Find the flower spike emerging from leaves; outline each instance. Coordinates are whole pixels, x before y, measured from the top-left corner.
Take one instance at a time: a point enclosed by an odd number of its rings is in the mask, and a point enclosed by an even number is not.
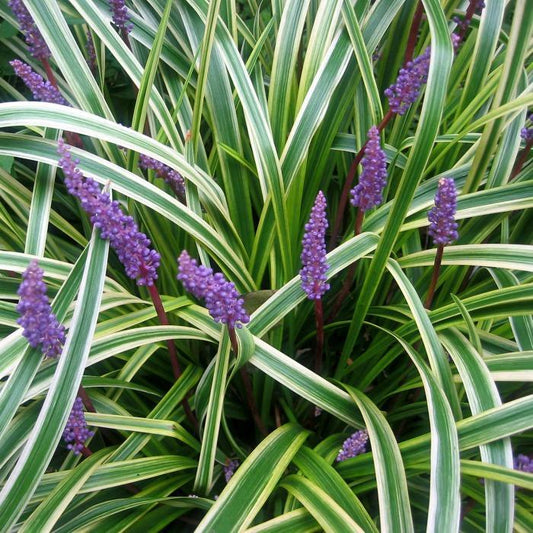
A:
[[[63,97],[58,89],[48,81],[45,81],[38,73],[34,72],[30,66],[17,59],[9,62],[17,76],[21,78],[25,84],[31,91],[35,100],[39,101],[59,104],[69,106],[68,102]]]
[[[382,202],[382,191],[386,184],[387,173],[386,166],[386,156],[380,144],[380,134],[377,127],[373,126],[368,133],[368,140],[361,163],[363,168],[358,184],[351,191],[352,198],[351,201],[352,205],[358,206],[361,211],[365,212],[378,205]]]
[[[519,454],[514,461],[514,469],[529,473],[533,473],[533,460],[529,457],[523,454]]]
[[[228,459],[225,464],[223,469],[226,483],[228,483],[233,476],[235,471],[239,466],[240,464],[238,460],[237,459],[233,460]]]
[[[135,279],[138,285],[152,286],[157,278],[157,269],[160,263],[160,256],[156,251],[150,248],[151,242],[144,233],[140,232],[136,223],[132,217],[124,214],[117,201],[112,201],[109,194],[102,192],[97,182],[90,178],[85,178],[77,167],[77,162],[72,159],[68,147],[61,138],[58,143],[58,152],[60,156],[59,165],[63,170],[65,177],[65,182],[68,192],[79,199],[82,207],[90,217],[92,224],[100,230],[101,237],[110,241],[110,245],[116,252],[125,269],[126,273],[131,279]]]
[[[416,101],[420,93],[420,89],[423,84],[427,82],[430,60],[430,47],[427,47],[424,53],[406,64],[404,68],[400,69],[396,82],[384,91],[387,98],[388,96],[390,109],[395,113],[402,115],[406,112],[410,105]]]
[[[95,434],[88,429],[84,413],[82,399],[78,397],[76,398],[63,433],[63,438],[67,444],[67,448],[72,451],[75,455],[79,455],[85,446],[85,442]]]
[[[51,53],[32,17],[27,9],[21,0],[9,0],[8,5],[13,12],[19,23],[21,31],[24,35],[30,54],[37,59],[42,60],[46,60],[50,57]]]
[[[303,267],[300,271],[302,289],[305,291],[309,299],[314,300],[319,300],[330,287],[326,280],[326,274],[328,267],[326,256],[325,233],[328,226],[328,222],[326,216],[326,198],[320,190],[315,200],[308,223],[305,226],[305,231],[302,243],[302,248],[301,259]]]
[[[336,461],[339,462],[355,457],[360,454],[365,452],[368,439],[368,432],[365,430],[360,430],[351,435],[349,438],[344,441],[342,449],[339,452]]]
[[[46,292],[46,286],[43,281],[43,271],[34,259],[22,275],[23,280],[18,290],[20,300],[16,308],[20,316],[16,322],[23,327],[23,336],[27,338],[31,347],[36,348],[40,346],[43,354],[48,357],[57,357],[61,352],[65,339],[65,330],[52,312]]]
[[[185,198],[185,183],[183,177],[179,173],[168,166],[154,159],[143,154],[141,154],[139,160],[139,164],[141,168],[154,170],[156,176],[163,179],[172,189],[177,196],[181,198]]]
[[[249,317],[244,308],[244,301],[239,295],[233,283],[229,281],[220,273],[213,274],[213,270],[202,265],[198,266],[196,260],[191,258],[184,249],[178,258],[178,272],[177,279],[181,281],[186,289],[196,297],[204,299],[207,309],[216,322],[225,324],[230,328],[240,328],[244,324],[249,322]]]
[[[455,220],[455,215],[457,203],[457,193],[453,178],[440,178],[438,185],[438,189],[435,198],[435,206],[428,212],[428,218],[430,222],[429,229],[429,235],[433,237],[435,245],[446,245],[451,243],[458,238],[457,228],[458,226]]]
[[[125,0],[109,0],[109,4],[111,8],[112,12],[112,19],[115,25],[120,29],[127,33],[131,32],[133,25],[131,24],[127,6],[125,4]]]

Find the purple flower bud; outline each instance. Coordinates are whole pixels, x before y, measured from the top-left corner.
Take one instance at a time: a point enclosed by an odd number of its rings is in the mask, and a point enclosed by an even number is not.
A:
[[[185,183],[183,178],[179,173],[168,166],[156,160],[145,155],[141,154],[139,160],[139,166],[144,169],[153,169],[158,177],[164,179],[165,182],[170,185],[176,195],[181,198],[185,198]]]
[[[457,200],[457,193],[453,178],[440,178],[438,185],[438,189],[435,198],[435,206],[428,212],[429,226],[429,235],[433,237],[435,245],[445,245],[449,244],[458,238],[457,228],[458,226],[454,218],[456,210]]]
[[[84,414],[82,398],[78,397],[76,398],[63,433],[63,439],[67,443],[67,448],[77,455],[79,455],[85,446],[85,442],[95,434],[88,429]]]
[[[240,464],[238,460],[227,460],[225,465],[224,466],[224,471],[225,479],[226,483],[228,483],[234,474],[235,470],[239,467],[239,463]]]
[[[23,327],[23,336],[27,338],[31,347],[36,348],[40,346],[43,354],[48,357],[57,357],[61,352],[65,339],[65,330],[51,310],[46,292],[46,286],[43,281],[43,270],[38,267],[38,263],[34,259],[22,275],[23,280],[18,290],[20,300],[16,308],[21,317],[16,322]]]
[[[132,23],[130,21],[130,17],[128,13],[128,9],[125,4],[125,0],[109,0],[109,4],[111,8],[112,12],[112,19],[115,25],[120,29],[128,33],[130,33],[133,27]]]
[[[351,191],[352,198],[350,203],[354,206],[358,206],[364,212],[378,205],[382,202],[382,191],[386,184],[387,173],[386,166],[386,156],[380,145],[380,133],[377,127],[373,126],[368,133],[368,139],[363,158],[361,162],[363,169],[358,184]]]
[[[521,136],[523,140],[527,143],[531,143],[533,140],[533,128],[531,125],[530,127],[524,126],[524,127],[521,131]],[[529,122],[533,124],[533,114],[530,114],[528,117]]]
[[[514,469],[529,473],[533,473],[533,460],[529,457],[520,453],[514,460]]]
[[[31,67],[20,60],[17,59],[10,62],[17,76],[21,78],[25,84],[31,91],[35,100],[44,102],[55,103],[68,106],[69,104],[63,97],[58,89],[48,81],[46,81],[37,73],[33,71]]]
[[[58,152],[60,156],[59,165],[63,170],[65,177],[65,182],[68,192],[79,199],[82,207],[90,217],[91,223],[100,230],[100,236],[110,241],[110,245],[116,252],[125,269],[126,273],[131,279],[135,279],[138,285],[152,286],[157,277],[157,269],[160,263],[160,256],[156,251],[150,248],[151,242],[144,233],[140,232],[133,218],[124,214],[117,201],[111,201],[109,194],[101,192],[100,187],[95,181],[89,178],[85,178],[77,167],[77,161],[72,160],[68,147],[61,138],[58,143]]]
[[[184,249],[178,258],[178,272],[177,279],[181,281],[186,289],[196,297],[204,299],[208,311],[216,322],[226,324],[229,328],[240,327],[244,324],[249,322],[249,317],[244,308],[244,302],[238,293],[233,282],[227,281],[221,273],[213,274],[212,270],[204,266],[198,266],[196,261],[190,257]]]
[[[328,268],[326,257],[325,232],[328,226],[328,222],[326,216],[326,198],[320,190],[315,200],[308,223],[305,226],[305,230],[302,245],[301,259],[303,267],[300,271],[301,283],[302,289],[306,292],[309,299],[318,301],[331,286],[326,282],[327,278],[326,275]]]
[[[340,462],[355,457],[360,454],[365,452],[368,439],[368,432],[365,430],[361,430],[352,434],[349,438],[344,441],[343,446],[339,452],[335,461]]]
[[[51,53],[41,34],[29,12],[21,0],[9,0],[8,5],[13,12],[19,23],[21,31],[24,35],[30,54],[37,59],[41,60],[45,60],[50,57]]]
[[[416,101],[420,93],[420,89],[423,84],[427,82],[430,60],[430,47],[428,47],[422,55],[407,63],[405,67],[400,70],[395,84],[392,85],[383,93],[388,97],[390,109],[395,113],[402,115],[406,112],[410,105]]]

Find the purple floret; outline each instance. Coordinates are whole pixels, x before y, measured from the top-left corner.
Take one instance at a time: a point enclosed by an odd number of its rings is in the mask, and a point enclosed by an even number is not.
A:
[[[523,140],[527,143],[531,143],[533,140],[533,128],[530,124],[530,127],[524,126],[524,127],[521,131],[521,136]],[[530,114],[528,117],[529,122],[533,124],[533,114]]]
[[[114,24],[120,29],[128,33],[132,30],[133,26],[131,22],[127,7],[124,0],[109,0],[109,4],[111,8],[112,12],[112,19]]]
[[[110,245],[114,249],[125,268],[126,273],[131,279],[135,279],[138,285],[152,286],[157,277],[157,269],[160,263],[160,256],[156,251],[150,248],[151,242],[144,233],[140,232],[136,223],[133,218],[123,213],[118,202],[111,200],[109,194],[102,192],[99,185],[92,178],[85,178],[77,167],[77,161],[72,160],[68,147],[61,138],[58,143],[58,152],[60,156],[59,165],[63,170],[65,177],[65,182],[68,192],[79,199],[82,207],[88,214],[93,225],[100,230],[100,237],[110,240]]]
[[[328,226],[328,222],[326,216],[326,199],[321,190],[317,196],[308,222],[305,226],[305,231],[302,243],[302,247],[301,260],[303,267],[300,271],[301,283],[302,288],[306,293],[309,299],[314,300],[320,300],[330,286],[326,281],[327,279],[326,275],[328,268],[326,256],[325,233]]]
[[[83,403],[80,397],[77,397],[73,406],[63,433],[63,438],[67,444],[67,448],[77,455],[79,455],[85,446],[85,442],[95,434],[88,429],[83,408]]]
[[[20,60],[17,59],[9,62],[17,76],[21,78],[25,84],[31,91],[35,100],[44,102],[55,103],[68,106],[68,102],[63,97],[58,89],[48,81],[46,81],[37,73],[33,71],[31,67]]]
[[[9,0],[8,5],[13,12],[19,23],[21,31],[24,35],[30,54],[37,59],[41,60],[45,60],[50,57],[51,53],[41,34],[29,12],[21,0]]]
[[[164,179],[165,182],[170,185],[176,195],[181,198],[185,198],[185,183],[183,177],[179,173],[168,166],[156,160],[145,155],[141,154],[139,160],[140,167],[144,169],[153,169],[158,177]]]
[[[16,320],[23,329],[23,336],[26,337],[31,347],[36,348],[40,346],[42,353],[48,357],[56,357],[61,353],[65,338],[65,329],[58,321],[52,311],[46,294],[47,290],[43,280],[44,271],[38,266],[37,260],[33,260],[22,275],[23,280],[18,290],[20,300],[16,308],[21,317]]]
[[[352,434],[349,438],[344,441],[343,446],[339,452],[335,461],[340,462],[355,457],[360,454],[365,452],[367,444],[368,438],[368,432],[365,430],[361,430]]]
[[[228,483],[234,474],[235,470],[239,467],[239,463],[240,464],[238,460],[228,460],[224,466],[224,471],[225,479],[226,483]]]
[[[529,457],[520,453],[514,460],[514,469],[529,473],[533,473],[533,460]]]
[[[210,314],[216,322],[225,324],[230,328],[240,328],[244,324],[249,322],[249,317],[244,308],[244,302],[237,291],[233,282],[227,281],[221,273],[213,274],[212,270],[202,265],[198,266],[196,261],[190,257],[184,249],[178,258],[178,272],[177,279],[181,281],[186,289],[198,298],[203,298]]]
[[[445,245],[449,244],[458,238],[457,225],[455,221],[455,215],[457,203],[457,193],[453,178],[440,178],[438,185],[438,189],[435,198],[435,206],[428,212],[429,226],[429,235],[433,237],[435,245]]]
[[[378,205],[383,201],[382,194],[384,188],[386,184],[387,173],[386,166],[386,156],[380,144],[380,134],[377,127],[373,126],[368,133],[368,139],[363,158],[361,162],[363,169],[358,184],[351,191],[352,198],[350,203],[354,206],[357,206],[364,212]]]
[[[402,115],[406,112],[410,105],[416,101],[420,93],[421,86],[427,82],[430,62],[430,47],[428,47],[423,54],[408,63],[405,67],[400,70],[395,84],[392,85],[383,93],[388,97],[390,109],[395,113]]]

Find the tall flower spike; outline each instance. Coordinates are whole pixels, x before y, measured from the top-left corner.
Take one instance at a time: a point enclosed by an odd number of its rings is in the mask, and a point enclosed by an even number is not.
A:
[[[368,139],[361,164],[363,168],[358,184],[351,191],[352,198],[350,203],[364,212],[378,205],[382,202],[382,191],[386,184],[387,173],[386,166],[386,156],[380,144],[380,133],[377,127],[373,126],[368,133]]]
[[[31,67],[20,60],[16,59],[9,62],[13,68],[17,76],[21,78],[25,84],[31,91],[35,100],[44,102],[55,103],[68,106],[69,104],[63,97],[58,89],[48,81],[46,81],[37,73],[33,71]]]
[[[16,308],[20,316],[16,322],[23,327],[23,336],[27,338],[31,347],[36,348],[40,346],[43,354],[48,357],[57,357],[61,352],[65,339],[65,330],[51,310],[46,292],[46,286],[43,281],[43,271],[34,259],[22,275],[23,280],[18,290],[20,300]]]
[[[150,248],[151,242],[144,233],[140,232],[133,218],[124,214],[117,201],[111,201],[109,194],[101,192],[99,185],[92,178],[85,178],[77,167],[77,162],[72,159],[68,147],[61,138],[58,143],[58,152],[60,156],[59,165],[63,170],[65,177],[65,182],[68,192],[79,199],[82,207],[90,217],[92,224],[100,230],[100,236],[110,241],[110,245],[116,252],[125,269],[126,273],[131,279],[135,279],[138,285],[152,286],[157,277],[157,269],[160,263],[160,256],[156,251]]]
[[[76,398],[63,433],[63,438],[67,444],[67,448],[77,455],[79,455],[85,446],[85,442],[95,434],[88,429],[84,413],[82,399],[78,397]]]
[[[164,179],[165,182],[170,185],[176,195],[181,198],[185,198],[185,183],[183,177],[179,173],[168,166],[158,161],[143,154],[141,154],[139,160],[139,166],[144,169],[153,169],[158,177]]]
[[[392,85],[383,93],[388,97],[390,109],[395,113],[402,115],[406,112],[410,105],[416,101],[420,93],[420,89],[423,84],[427,82],[430,62],[430,47],[428,47],[423,54],[408,63],[405,67],[400,70],[395,84]]]
[[[360,454],[365,452],[368,439],[368,432],[365,430],[361,430],[352,434],[349,438],[344,441],[343,446],[339,452],[335,461],[339,462],[355,457]]]
[[[29,12],[21,0],[9,0],[8,5],[13,12],[19,23],[21,31],[24,35],[30,54],[37,59],[41,60],[45,60],[49,58],[51,53],[34,21]]]
[[[301,259],[303,267],[300,271],[302,289],[305,291],[309,299],[318,301],[331,286],[326,282],[327,278],[326,275],[328,268],[326,257],[325,232],[328,226],[328,222],[326,216],[326,199],[322,191],[318,192],[308,223],[305,226],[305,230],[302,245]]]
[[[130,34],[133,26],[131,22],[127,7],[125,4],[125,0],[109,0],[109,4],[111,8],[112,12],[112,19],[115,25],[120,29]]]
[[[178,272],[177,279],[181,281],[186,289],[196,297],[204,299],[207,309],[215,321],[226,325],[230,328],[240,328],[244,324],[249,322],[249,317],[244,308],[244,301],[239,295],[233,283],[229,281],[220,273],[213,274],[211,269],[204,266],[198,266],[196,261],[190,257],[184,249],[178,258]]]
[[[429,226],[429,235],[433,237],[435,245],[446,245],[451,243],[458,238],[457,228],[458,226],[454,219],[455,215],[457,203],[457,193],[453,178],[440,178],[437,191],[435,198],[435,206],[428,212]]]

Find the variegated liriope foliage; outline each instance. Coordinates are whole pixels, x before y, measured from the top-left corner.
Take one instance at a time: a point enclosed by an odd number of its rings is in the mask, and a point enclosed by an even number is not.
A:
[[[344,233],[328,253],[330,290],[323,298],[326,317],[352,263],[356,262],[355,282],[338,315],[326,325],[322,375],[313,372],[315,318],[298,278],[303,229],[318,190],[325,191],[331,228],[347,173],[369,130],[389,109],[384,93],[402,65],[417,1],[400,0],[149,0],[127,0],[133,26],[128,45],[113,26],[107,0],[23,0],[52,52],[50,64],[69,107],[33,101],[7,62],[19,57],[45,76],[41,63],[30,57],[7,0],[1,0],[0,223],[0,530],[43,531],[405,531],[532,531],[532,475],[513,469],[513,456],[532,453],[533,307],[533,175],[520,133],[531,105],[531,33],[533,13],[529,0],[486,0],[481,16],[475,15],[456,54],[449,36],[471,2],[464,0],[425,0],[414,55],[431,45],[430,75],[420,98],[404,116],[394,116],[383,132],[389,174],[384,203],[366,216],[360,235],[353,237],[354,209],[344,214]],[[147,291],[127,278],[114,253],[91,227],[78,202],[67,194],[58,165],[57,142],[63,131],[80,134],[82,147],[72,149],[84,174],[109,187],[125,211],[133,215],[161,255],[158,286],[171,325],[160,325]],[[176,282],[176,256],[184,249],[227,276],[247,298],[253,310],[249,324],[238,330],[239,351],[234,354],[227,332]],[[63,353],[57,360],[43,360],[21,335],[15,310],[20,273],[37,256],[58,317],[69,329]],[[453,177],[458,188],[459,241],[447,247],[431,311],[422,306],[431,280],[435,250],[427,236],[427,217],[440,177]],[[85,416],[95,435],[86,445],[93,453],[81,458],[68,453],[60,436],[81,382],[97,411]],[[138,154],[150,156],[180,172],[187,182],[186,201],[179,201],[160,179],[139,169]],[[369,452],[339,463],[334,460],[345,438],[362,427],[369,432]],[[255,429],[239,368],[250,376],[253,396],[268,436]],[[176,342],[183,373],[176,382],[171,375],[166,340]],[[87,30],[96,43],[95,69],[87,65]],[[222,471],[228,458],[242,464],[227,484]],[[199,420],[198,428],[184,414],[185,397]]]

